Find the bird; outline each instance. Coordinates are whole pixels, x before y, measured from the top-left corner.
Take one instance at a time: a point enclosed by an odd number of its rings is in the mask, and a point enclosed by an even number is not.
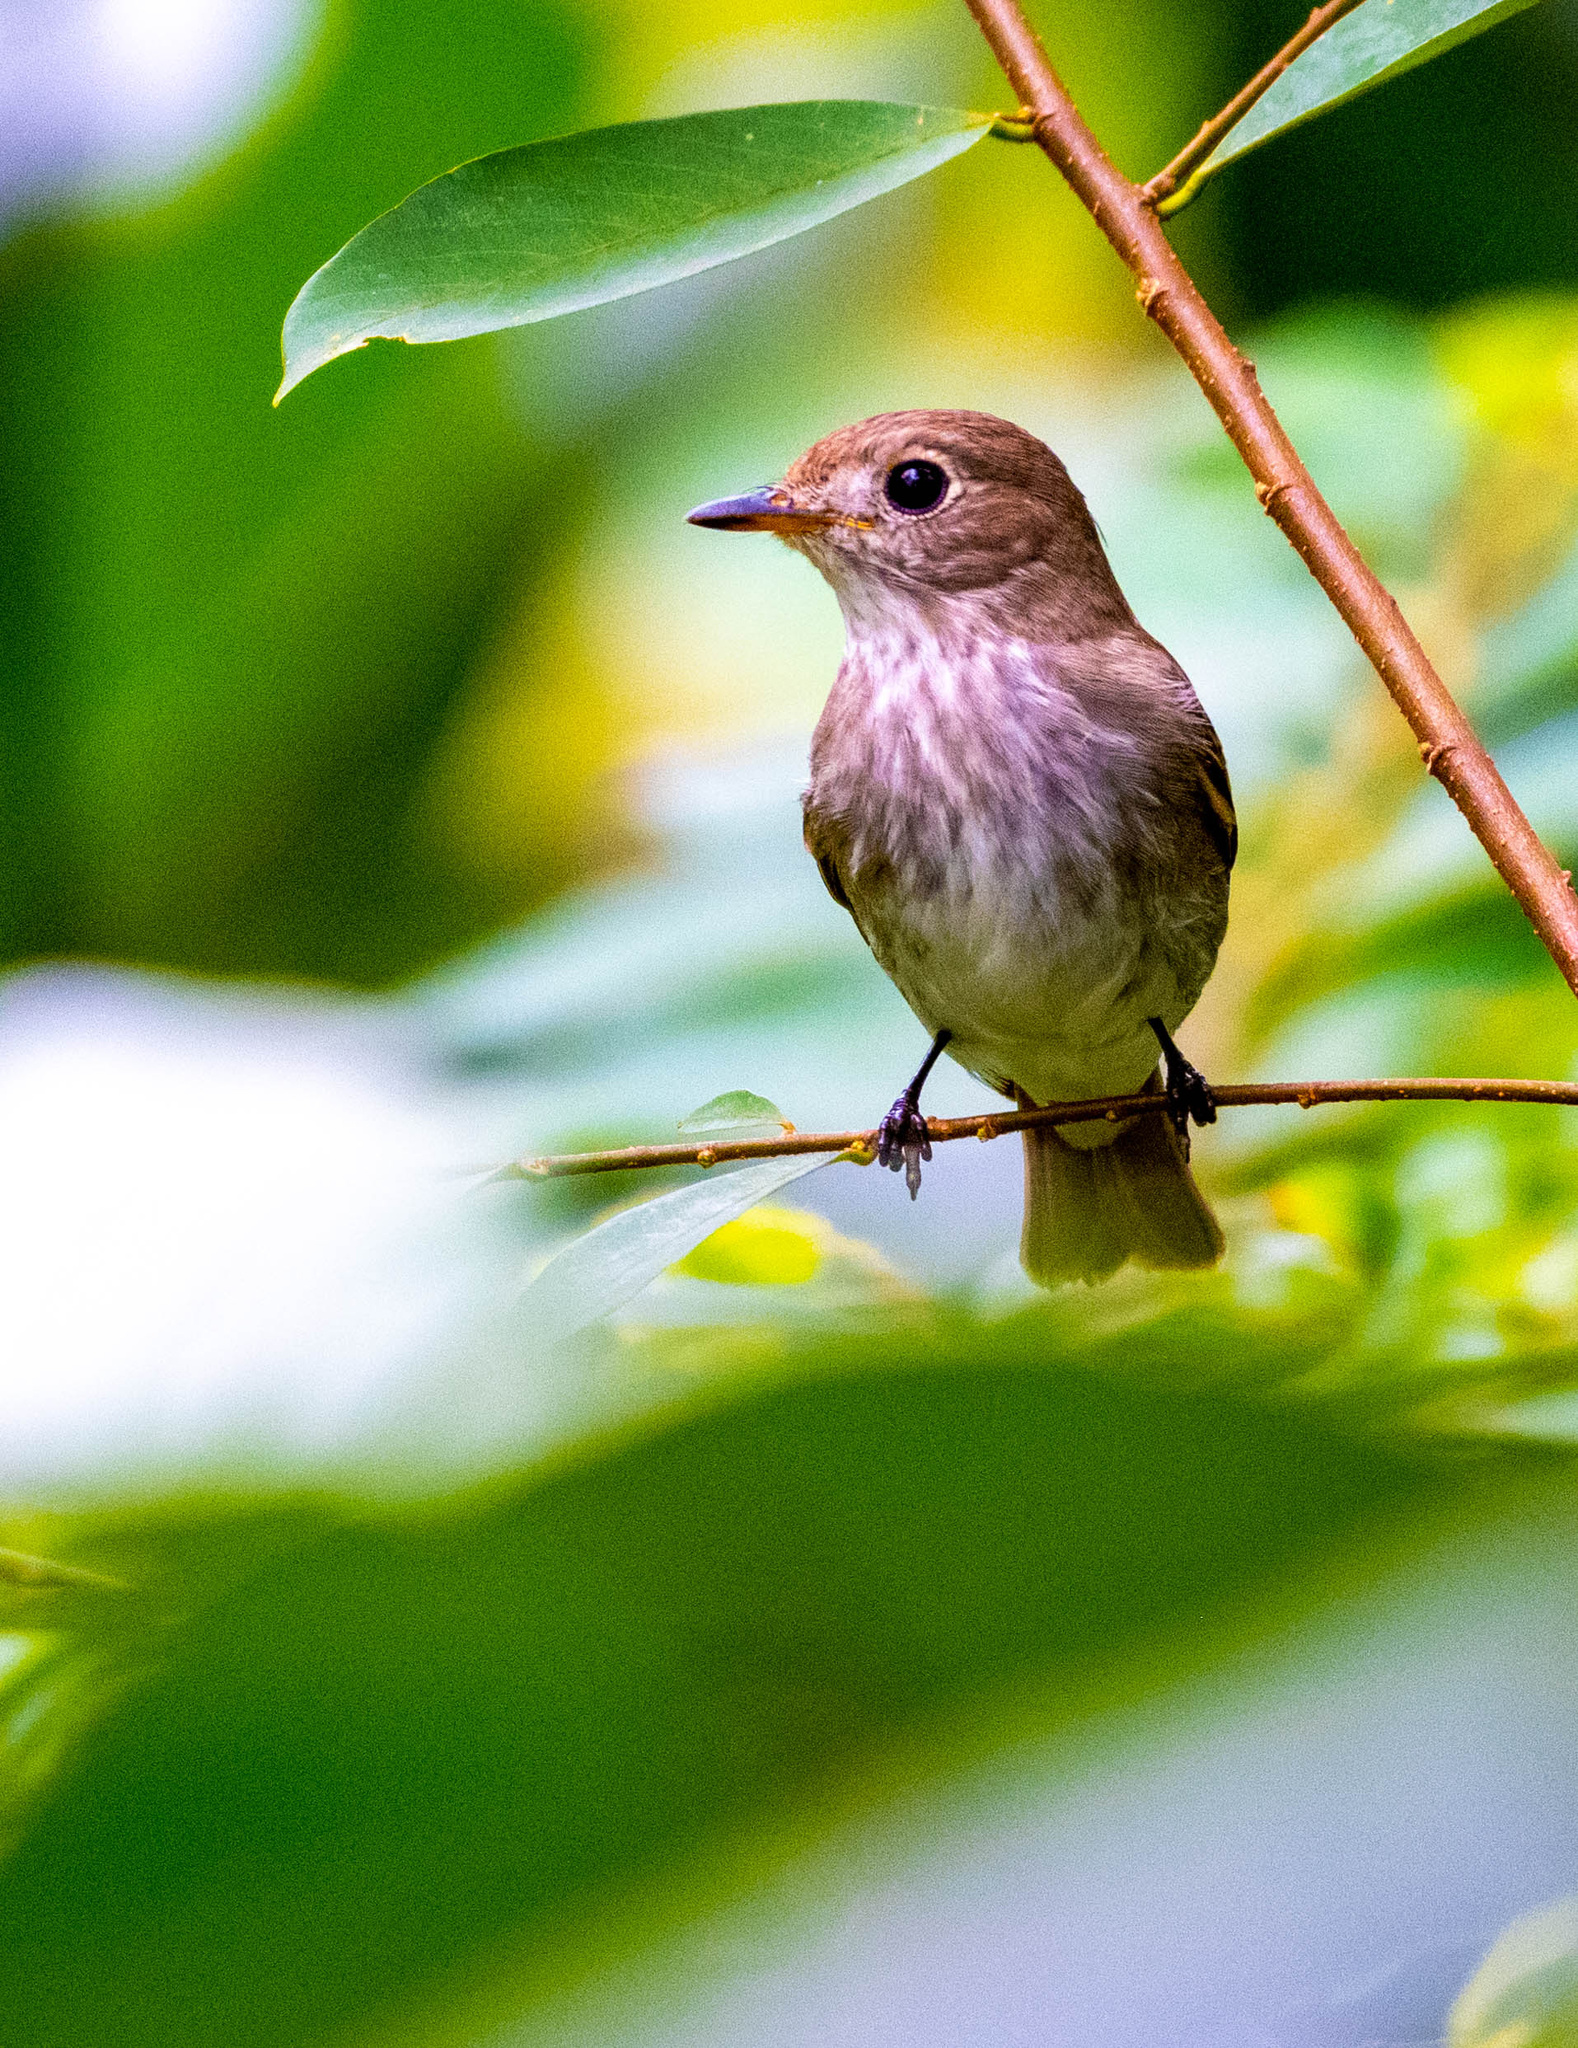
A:
[[[1025,1206],[1020,1259],[1030,1279],[1046,1287],[1104,1280],[1130,1259],[1148,1268],[1209,1268],[1224,1251],[1222,1230],[1190,1171],[1189,1125],[1215,1121],[1213,1091],[1173,1039],[1210,977],[1225,931],[1238,832],[1223,747],[1185,672],[1131,612],[1084,498],[1055,452],[1025,429],[983,412],[928,409],[888,412],[827,434],[772,484],[695,508],[687,518],[701,528],[774,533],[821,571],[844,613],[846,651],[812,739],[803,838],[827,886],[932,1039],[931,1050],[878,1129],[878,1161],[904,1173],[913,1199],[932,1148],[920,1091],[943,1053],[1021,1107],[1159,1091],[1166,1106],[1120,1120],[1024,1128]]]

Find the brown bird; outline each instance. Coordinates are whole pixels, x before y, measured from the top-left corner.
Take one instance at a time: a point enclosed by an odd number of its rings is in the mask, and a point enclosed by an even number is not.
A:
[[[804,838],[831,891],[934,1040],[929,1055],[881,1125],[879,1159],[905,1171],[912,1197],[931,1149],[919,1093],[941,1051],[1023,1106],[1159,1089],[1158,1048],[1165,1064],[1169,1113],[1025,1131],[1024,1267],[1041,1284],[1104,1278],[1130,1257],[1152,1267],[1208,1267],[1222,1254],[1222,1233],[1189,1170],[1188,1123],[1215,1120],[1211,1090],[1172,1042],[1211,973],[1224,931],[1237,829],[1221,744],[1182,669],[1137,622],[1118,586],[1083,498],[1055,453],[1024,430],[983,413],[931,410],[886,414],[831,433],[793,464],[783,482],[691,512],[697,526],[775,532],[814,564],[836,592],[846,622],[847,650],[812,743]]]

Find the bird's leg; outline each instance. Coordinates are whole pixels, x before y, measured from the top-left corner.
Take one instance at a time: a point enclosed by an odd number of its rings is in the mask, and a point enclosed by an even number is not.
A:
[[[1218,1116],[1214,1093],[1205,1078],[1180,1051],[1160,1018],[1154,1017],[1147,1020],[1163,1054],[1169,1116],[1184,1145],[1185,1157],[1189,1151],[1189,1121],[1204,1125],[1213,1123]]]
[[[878,1131],[877,1163],[896,1172],[903,1167],[911,1200],[917,1196],[921,1183],[921,1161],[930,1161],[932,1153],[927,1123],[919,1108],[919,1099],[924,1084],[951,1037],[951,1031],[942,1030],[937,1035],[920,1069],[883,1119]]]

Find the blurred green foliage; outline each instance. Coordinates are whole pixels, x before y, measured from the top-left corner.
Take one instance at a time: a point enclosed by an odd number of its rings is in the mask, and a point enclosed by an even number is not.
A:
[[[305,83],[259,138],[189,193],[138,219],[64,222],[15,239],[5,253],[0,368],[5,483],[4,944],[12,955],[71,951],[220,967],[376,976],[432,947],[468,914],[431,874],[419,885],[401,830],[417,774],[517,555],[533,494],[533,439],[499,387],[496,365],[473,354],[364,364],[367,375],[282,419],[271,413],[281,308],[326,250],[441,164],[571,120],[586,58],[568,18],[549,4],[448,13],[383,1],[337,11]]]
[[[1489,2048],[1489,2043],[1514,2041],[1522,2048],[1562,2048],[1578,2030],[1578,1902],[1569,1898],[1516,1922],[1503,1935],[1453,2008],[1447,2048]]]
[[[912,1339],[791,1353],[751,1399],[704,1403],[673,1427],[608,1443],[597,1457],[408,1520],[290,1505],[266,1517],[112,1525],[97,1540],[125,1571],[180,1602],[185,1548],[222,1543],[225,1564],[158,1634],[123,1648],[112,1705],[58,1777],[0,1878],[0,1999],[37,2043],[301,2041],[443,2006],[457,1967],[509,1974],[520,1934],[573,1953],[576,1925],[606,1895],[719,1852],[743,1828],[773,1828],[897,1737],[1054,1672],[1054,1715],[1074,1720],[1125,1670],[1159,1683],[1189,1668],[1188,1636],[1280,1606],[1337,1540],[1359,1532],[1385,1556],[1446,1481],[1425,1459],[1344,1439],[1318,1418],[1252,1409],[1215,1395],[1143,1393],[1109,1372],[1073,1369],[1032,1323],[941,1328],[917,1351]]]

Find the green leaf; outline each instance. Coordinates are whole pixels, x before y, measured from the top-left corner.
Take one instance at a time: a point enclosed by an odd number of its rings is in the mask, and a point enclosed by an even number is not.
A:
[[[721,1227],[793,1181],[838,1157],[831,1152],[755,1161],[620,1212],[562,1249],[538,1273],[522,1298],[534,1333],[551,1341],[575,1333],[633,1297],[668,1266],[680,1260]]]
[[[1217,170],[1275,136],[1441,54],[1529,6],[1535,0],[1370,0],[1339,20],[1289,66],[1161,211],[1174,212]]]
[[[686,1136],[720,1136],[726,1132],[732,1137],[771,1136],[794,1128],[775,1104],[751,1091],[741,1089],[719,1094],[684,1118],[677,1127]]]
[[[1449,2048],[1568,2048],[1578,2034],[1578,1898],[1569,1897],[1514,1922],[1499,1938],[1453,2007],[1448,2030]]]
[[[423,186],[359,233],[308,280],[287,313],[284,328],[285,375],[275,402],[315,369],[377,336],[428,344],[534,322],[664,284],[783,240],[909,181],[975,144],[991,127],[991,114],[870,101],[819,101],[736,109],[609,127],[513,148],[473,160]]]

